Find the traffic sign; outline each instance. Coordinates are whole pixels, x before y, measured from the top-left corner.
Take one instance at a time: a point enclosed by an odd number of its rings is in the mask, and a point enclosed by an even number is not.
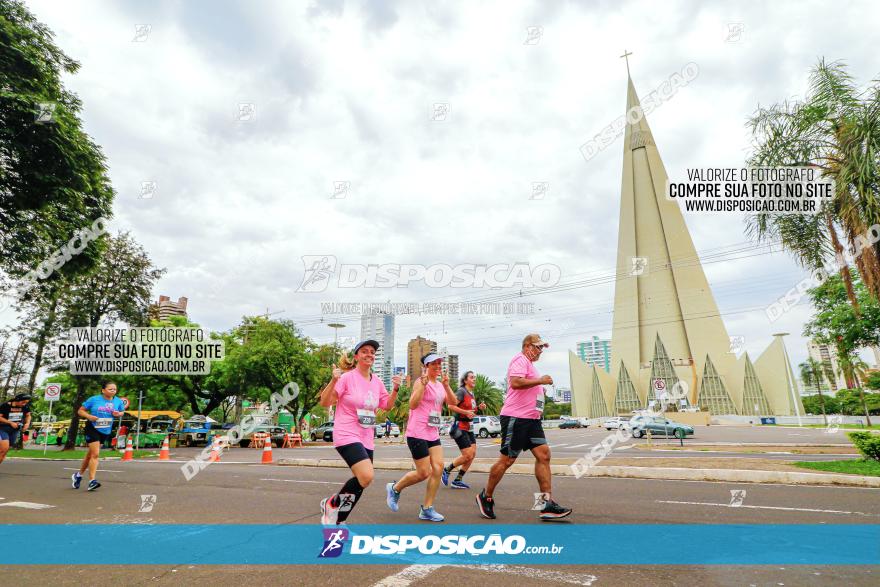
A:
[[[129,399],[125,397],[120,397],[121,402],[122,400],[123,406],[123,410],[127,410],[130,404]]]
[[[51,383],[46,386],[45,390],[44,401],[51,402],[58,401],[60,398],[61,388],[61,384]]]
[[[666,386],[665,380],[660,378],[653,379],[653,387],[656,392],[661,392],[665,390]]]

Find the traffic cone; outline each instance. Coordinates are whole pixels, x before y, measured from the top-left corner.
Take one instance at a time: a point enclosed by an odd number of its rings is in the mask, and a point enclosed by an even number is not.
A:
[[[170,456],[169,439],[167,435],[164,440],[160,451],[159,458],[160,461],[166,461],[170,460]]]
[[[133,444],[130,438],[127,441],[127,443],[121,462],[133,461]]]
[[[209,458],[209,462],[220,462],[220,456],[219,443],[216,434],[213,439],[211,452]]]
[[[272,456],[272,445],[271,438],[267,437],[265,441],[262,456],[262,464],[272,464],[273,461]]]

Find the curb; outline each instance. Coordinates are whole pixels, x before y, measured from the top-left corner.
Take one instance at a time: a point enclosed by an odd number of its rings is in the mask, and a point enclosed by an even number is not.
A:
[[[702,469],[618,466],[593,466],[582,476],[668,480],[714,481],[742,483],[754,483],[845,486],[880,488],[880,477],[833,474],[729,469]],[[281,466],[297,466],[339,468],[349,468],[341,459],[280,459],[275,464]],[[412,461],[396,460],[394,461],[376,461],[373,468],[384,470],[414,470]],[[508,473],[530,475],[534,473],[534,466],[530,464],[515,464],[508,469]],[[559,476],[575,477],[569,465],[551,465],[551,474]],[[492,464],[475,462],[469,467],[471,472],[488,473]]]

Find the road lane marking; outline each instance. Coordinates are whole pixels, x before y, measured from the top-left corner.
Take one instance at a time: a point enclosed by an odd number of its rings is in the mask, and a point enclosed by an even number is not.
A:
[[[469,570],[480,570],[488,572],[494,572],[525,577],[532,579],[560,582],[577,585],[590,586],[598,578],[594,575],[583,575],[538,569],[532,567],[514,566],[510,566],[501,564],[493,565],[488,564],[484,565],[448,565],[446,566],[461,568]]]
[[[835,510],[773,506],[769,506],[747,505],[743,504],[734,506],[727,503],[697,502],[664,500],[656,500],[657,503],[714,506],[734,508],[768,509],[777,510],[838,514],[853,515],[859,515],[873,517],[880,517],[880,514],[876,514],[860,512]]]
[[[564,443],[562,444],[555,444],[549,445],[549,448],[564,447],[568,446],[569,443]]]
[[[590,443],[586,443],[584,444],[580,444],[569,447],[569,448],[574,449],[590,445]]]
[[[330,484],[337,485],[340,483],[337,481],[330,482],[326,481],[298,480],[282,479],[264,478],[260,481],[279,481],[284,482],[303,483],[326,484]]]
[[[126,471],[107,470],[105,469],[98,469],[99,472],[104,473],[121,473]],[[71,468],[65,467],[64,470],[79,471],[79,468]]]
[[[407,587],[412,583],[426,577],[443,565],[412,565],[405,568],[396,574],[388,576],[373,585],[373,587]]]
[[[17,507],[25,509],[43,509],[54,508],[55,506],[51,505],[38,503],[17,501],[1,503],[0,507]]]

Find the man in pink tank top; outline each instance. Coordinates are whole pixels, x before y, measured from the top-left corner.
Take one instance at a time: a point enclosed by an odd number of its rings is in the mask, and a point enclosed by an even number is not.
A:
[[[531,450],[535,460],[535,473],[541,494],[536,494],[536,501],[543,505],[540,514],[540,519],[549,520],[562,518],[571,514],[571,509],[562,507],[551,499],[551,472],[550,465],[551,455],[542,426],[544,399],[543,385],[552,385],[554,380],[548,375],[541,376],[534,365],[549,344],[541,340],[539,334],[529,334],[523,339],[521,351],[510,361],[507,373],[508,389],[500,415],[502,434],[501,454],[497,462],[492,466],[486,488],[476,498],[481,517],[495,520],[493,492],[508,468],[514,464],[522,450]]]

